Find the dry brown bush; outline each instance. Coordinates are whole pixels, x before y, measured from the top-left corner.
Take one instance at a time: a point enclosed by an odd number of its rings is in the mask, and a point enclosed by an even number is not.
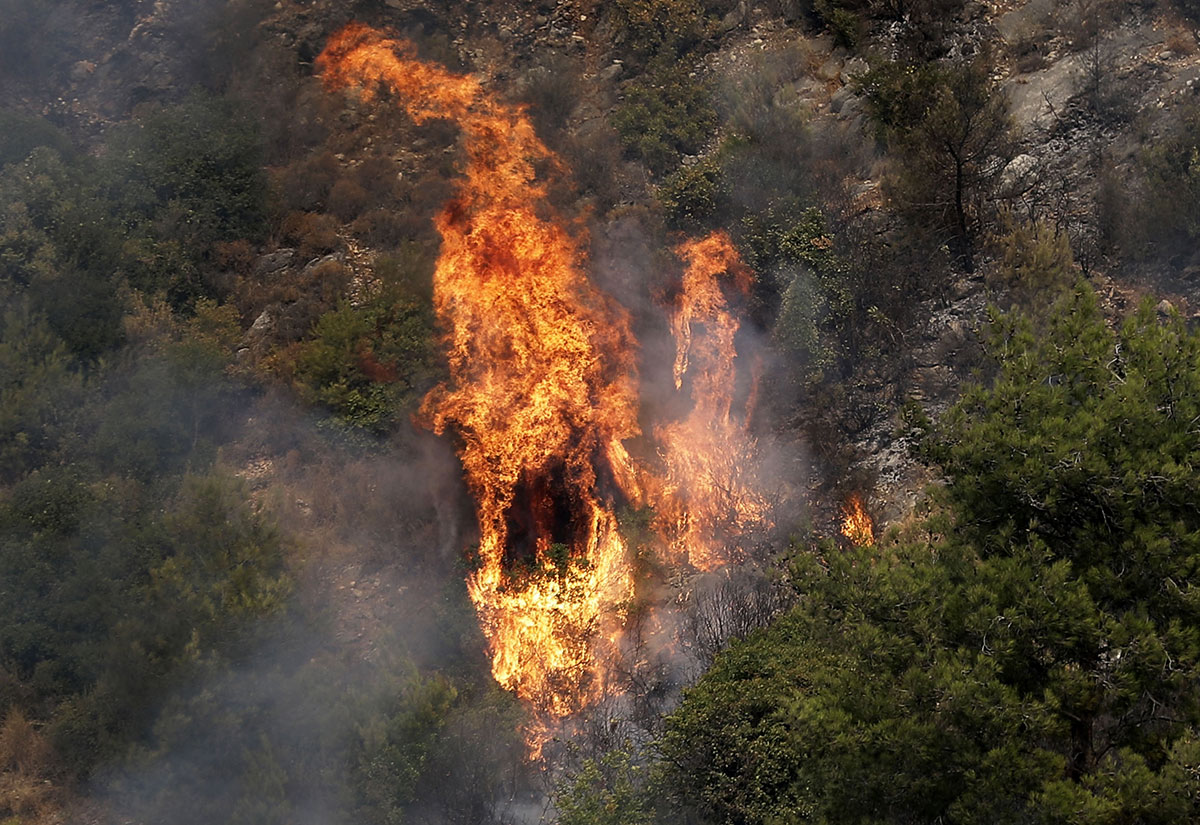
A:
[[[281,231],[286,241],[296,246],[301,259],[307,259],[329,253],[339,246],[338,225],[336,219],[328,215],[297,211],[288,214],[282,222]]]
[[[1164,43],[1166,49],[1180,55],[1190,56],[1196,53],[1198,49],[1197,35],[1188,29],[1182,27],[1172,31],[1167,37]]]
[[[359,183],[354,180],[343,178],[335,183],[330,191],[328,199],[328,210],[342,222],[349,223],[362,213],[370,204],[370,197],[365,189]]]
[[[282,211],[314,211],[322,209],[326,205],[331,189],[344,173],[342,166],[332,152],[324,151],[310,155],[302,160],[276,170],[274,174],[274,187]]]
[[[245,275],[251,272],[257,259],[253,246],[247,240],[237,240],[229,242],[219,242],[214,246],[215,259],[218,266],[225,270],[241,275]]]
[[[394,201],[398,196],[398,171],[395,162],[389,158],[381,156],[373,156],[363,160],[354,170],[354,180],[367,194],[372,206],[379,206]]]
[[[350,228],[355,235],[374,248],[383,250],[396,249],[411,241],[429,239],[432,232],[432,223],[429,216],[416,213],[408,209],[391,209],[381,207],[368,211],[357,219]]]
[[[352,278],[352,270],[335,260],[329,260],[314,266],[274,273],[262,277],[244,279],[239,285],[236,300],[244,324],[251,323],[270,306],[273,323],[271,338],[278,343],[296,341],[306,336],[319,317],[334,307],[346,294]]]
[[[53,768],[53,756],[49,744],[20,710],[11,709],[0,726],[0,816],[14,817],[21,825],[50,825],[61,821],[58,790],[48,777]]]

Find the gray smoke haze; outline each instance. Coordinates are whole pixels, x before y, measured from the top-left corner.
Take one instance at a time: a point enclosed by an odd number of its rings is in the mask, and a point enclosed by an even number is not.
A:
[[[451,441],[406,428],[386,445],[345,439],[288,395],[202,381],[157,358],[128,355],[128,363],[108,374],[99,393],[107,400],[89,426],[116,476],[203,470],[242,479],[250,505],[277,522],[291,545],[293,589],[282,611],[235,633],[217,650],[204,648],[173,675],[164,693],[150,698],[132,754],[102,764],[83,791],[102,813],[90,809],[81,819],[189,825],[204,823],[322,823],[359,820],[367,808],[430,823],[532,822],[554,815],[548,802],[555,777],[625,741],[643,747],[660,731],[662,718],[724,645],[766,623],[786,605],[786,591],[767,569],[793,525],[778,522],[739,538],[745,564],[699,576],[659,570],[645,588],[646,609],[632,619],[610,694],[565,727],[548,749],[549,772],[528,765],[520,732],[528,711],[491,681],[485,645],[464,587],[465,561],[478,529]],[[87,138],[142,106],[175,103],[196,83],[215,89],[246,82],[229,75],[258,36],[279,38],[291,77],[301,75],[334,21],[316,16],[294,32],[261,32],[256,25],[264,4],[219,2],[25,3],[0,0],[0,40],[20,47],[1,53],[0,94]],[[638,338],[643,440],[633,448],[643,461],[657,462],[654,427],[685,416],[692,402],[672,384],[675,345],[667,323],[682,264],[669,251],[676,241],[634,213],[610,220],[593,234],[589,271],[600,287],[630,312]],[[760,401],[745,424],[758,441],[756,466],[740,469],[772,503],[794,504],[804,483],[802,449],[775,436],[774,405]],[[766,379],[756,392],[772,392],[771,376],[782,369],[765,326],[746,315],[739,337],[735,410],[748,408],[754,364]],[[414,13],[407,18],[426,53],[450,55],[440,17]],[[734,186],[739,200],[751,199],[757,167]],[[262,107],[268,115],[301,99],[282,94]],[[280,138],[290,152],[305,148],[304,140]],[[636,514],[623,517],[622,529],[636,531]]]

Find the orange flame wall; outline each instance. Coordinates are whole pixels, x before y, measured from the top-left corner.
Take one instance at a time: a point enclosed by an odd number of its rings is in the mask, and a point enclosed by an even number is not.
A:
[[[622,443],[639,435],[633,341],[628,315],[585,279],[580,244],[550,207],[535,168],[559,171],[558,160],[537,137],[523,109],[487,97],[479,81],[418,61],[408,44],[356,23],[333,37],[317,61],[327,88],[360,87],[365,98],[388,89],[417,122],[448,117],[460,127],[468,164],[455,196],[436,220],[443,241],[434,279],[436,312],[445,329],[450,379],[427,396],[420,415],[436,433],[453,432],[476,510],[480,534],[479,561],[467,584],[490,648],[494,678],[536,707],[541,723],[579,711],[603,690],[633,592],[629,554],[616,528],[616,496],[655,505],[663,538],[675,561],[708,570],[727,560],[721,545],[766,513],[765,505],[744,481],[755,445],[732,410],[738,323],[726,305],[725,292],[745,293],[752,277],[723,233],[682,245],[677,251],[688,267],[671,323],[677,344],[674,374],[677,392],[688,385],[692,402],[686,418],[657,427],[662,478],[633,462]]]
[[[467,583],[493,654],[493,674],[500,683],[556,717],[574,711],[602,686],[593,640],[615,636],[618,609],[632,591],[625,548],[617,532],[612,503],[601,490],[614,462],[627,462],[620,442],[637,434],[631,338],[626,314],[592,287],[582,274],[580,248],[545,204],[544,186],[536,178],[534,164],[558,164],[537,137],[523,109],[485,97],[478,81],[416,60],[409,45],[361,25],[352,25],[332,39],[319,61],[327,87],[360,86],[368,97],[380,86],[393,92],[415,121],[449,117],[461,128],[468,163],[456,196],[436,221],[443,240],[435,275],[435,308],[446,329],[451,380],[427,396],[421,413],[438,434],[452,429],[459,439],[459,455],[476,505],[480,532],[479,565]]]

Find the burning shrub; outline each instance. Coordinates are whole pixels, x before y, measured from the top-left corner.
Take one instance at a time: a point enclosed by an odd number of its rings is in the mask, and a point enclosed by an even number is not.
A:
[[[1200,811],[1195,789],[1200,753],[1200,609],[1186,590],[1162,584],[1190,576],[1200,556],[1200,520],[1195,513],[1197,445],[1191,430],[1200,412],[1200,337],[1176,315],[1163,322],[1149,300],[1116,331],[1109,326],[1091,290],[1084,285],[1058,303],[1042,338],[1024,318],[1000,318],[989,336],[998,369],[987,386],[970,387],[925,445],[946,474],[932,515],[863,548],[818,544],[797,550],[791,572],[800,600],[778,623],[724,653],[668,720],[661,746],[668,804],[697,811],[704,821],[772,823],[804,811],[823,822],[1084,822],[1101,810],[1113,821],[1192,822]]]

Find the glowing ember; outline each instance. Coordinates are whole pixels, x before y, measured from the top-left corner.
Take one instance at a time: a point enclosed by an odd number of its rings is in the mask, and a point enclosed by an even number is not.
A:
[[[368,98],[381,86],[395,94],[416,122],[449,117],[460,127],[469,163],[456,195],[436,221],[443,242],[435,274],[435,307],[445,329],[451,380],[426,397],[421,413],[436,433],[455,432],[468,485],[475,499],[480,535],[479,562],[467,585],[492,651],[494,677],[552,718],[577,711],[602,689],[605,677],[600,646],[620,637],[621,609],[633,593],[626,549],[617,531],[612,498],[619,479],[632,477],[622,441],[638,434],[631,337],[626,314],[593,288],[582,275],[579,243],[555,221],[534,165],[557,169],[557,160],[538,139],[523,109],[488,98],[478,81],[414,59],[410,45],[354,23],[333,38],[318,61],[327,87],[361,86]]]
[[[843,518],[841,528],[842,535],[854,544],[860,546],[870,546],[875,544],[874,526],[870,517],[866,512],[862,501],[858,494],[853,494],[843,506],[842,511]]]
[[[749,403],[744,418],[731,412],[736,384],[735,339],[740,323],[729,310],[725,290],[742,296],[748,293],[753,278],[725,233],[717,231],[704,239],[686,242],[675,250],[686,265],[680,297],[670,322],[677,346],[673,372],[676,389],[682,391],[685,377],[690,381],[691,410],[684,419],[655,429],[666,473],[656,505],[670,539],[675,562],[686,560],[694,567],[707,571],[730,561],[728,546],[750,526],[764,521],[768,507],[749,479],[755,464],[756,443],[747,430]]]

